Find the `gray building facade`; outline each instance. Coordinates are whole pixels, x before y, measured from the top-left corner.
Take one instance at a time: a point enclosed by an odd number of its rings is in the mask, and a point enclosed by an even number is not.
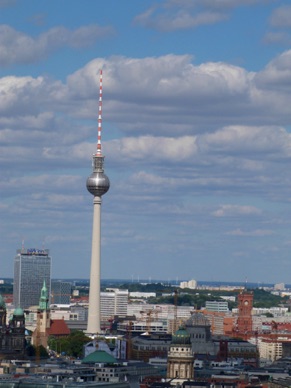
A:
[[[54,304],[70,304],[71,293],[72,287],[71,283],[59,280],[53,280],[51,283],[51,303]]]
[[[14,259],[14,273],[13,296],[13,304],[15,308],[21,307],[22,309],[26,309],[31,306],[35,306],[39,304],[39,299],[44,281],[47,287],[49,298],[51,294],[51,259],[48,249],[26,249],[22,248],[22,249],[17,250],[17,254]]]

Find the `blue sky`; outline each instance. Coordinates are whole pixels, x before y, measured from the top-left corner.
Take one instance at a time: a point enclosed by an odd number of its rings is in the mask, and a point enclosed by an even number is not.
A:
[[[0,277],[13,276],[13,257],[23,241],[26,248],[50,248],[53,259],[53,276],[61,278],[89,278],[93,206],[92,197],[86,190],[86,179],[91,173],[91,158],[96,147],[99,76],[98,69],[103,67],[103,121],[102,144],[105,155],[105,168],[111,182],[110,190],[102,199],[102,278],[244,281],[291,283],[291,168],[291,2],[276,0],[171,0],[149,1],[29,0],[0,0],[0,220]]]

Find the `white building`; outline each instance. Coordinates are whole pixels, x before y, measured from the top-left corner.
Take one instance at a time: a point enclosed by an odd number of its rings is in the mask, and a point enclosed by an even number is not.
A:
[[[258,346],[259,350],[260,358],[261,359],[271,362],[273,362],[281,358],[282,356],[282,342],[278,341],[279,340],[274,340],[263,338],[259,338],[258,341]]]
[[[156,298],[156,293],[154,292],[130,292],[129,295],[130,298],[137,298],[144,299],[142,298],[146,299],[152,297]]]
[[[105,292],[101,292],[100,299],[101,297],[101,319],[104,320],[114,317],[114,315],[118,315],[120,317],[124,317],[127,315],[128,303],[128,297],[129,295],[128,290],[122,290],[114,288],[110,288]]]
[[[205,309],[209,311],[222,312],[226,313],[229,312],[228,306],[228,302],[226,301],[206,301],[205,308]]]
[[[197,281],[193,279],[194,280],[180,282],[180,288],[185,289],[183,288],[196,289],[197,287]]]

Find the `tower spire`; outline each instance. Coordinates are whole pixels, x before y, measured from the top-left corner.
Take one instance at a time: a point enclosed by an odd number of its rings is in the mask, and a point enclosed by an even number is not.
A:
[[[101,142],[102,124],[102,69],[100,69],[100,73],[99,88],[99,102],[98,121],[98,128],[97,145],[97,155],[102,155],[101,148]]]

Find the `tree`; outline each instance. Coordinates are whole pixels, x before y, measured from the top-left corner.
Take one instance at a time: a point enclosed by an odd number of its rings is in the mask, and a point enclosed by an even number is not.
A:
[[[53,336],[49,338],[48,343],[50,349],[59,353],[74,357],[82,357],[83,349],[84,344],[90,341],[90,338],[85,335],[82,331],[72,331],[69,336],[59,338],[53,337]]]

